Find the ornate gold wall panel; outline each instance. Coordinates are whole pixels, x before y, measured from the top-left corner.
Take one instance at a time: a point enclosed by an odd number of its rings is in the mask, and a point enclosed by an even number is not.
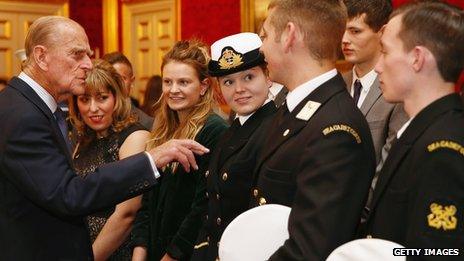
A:
[[[176,1],[172,0],[168,1],[153,1],[149,2],[123,3],[122,10],[123,20],[123,52],[131,61],[134,67],[136,79],[135,86],[131,91],[133,96],[142,100],[147,80],[154,74],[161,74],[160,69],[162,58],[166,51],[173,45],[177,38],[176,7]]]
[[[254,32],[259,33],[260,27],[266,16],[267,12],[267,8],[271,0],[241,0],[241,30],[244,32]]]
[[[28,29],[34,20],[42,16],[49,15],[55,15],[68,16],[69,11],[68,2],[63,1],[59,3],[42,3],[15,1],[0,1],[0,77],[8,79],[20,72],[20,60],[13,55],[16,50],[24,48],[24,40]]]

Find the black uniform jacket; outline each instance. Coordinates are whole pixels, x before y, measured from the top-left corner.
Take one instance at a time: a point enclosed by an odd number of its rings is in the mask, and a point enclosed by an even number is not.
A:
[[[268,138],[256,170],[259,175],[256,194],[251,203],[255,205],[274,203],[292,207],[288,223],[289,234],[290,238],[271,256],[269,260],[323,260],[338,246],[354,238],[357,227],[375,168],[375,158],[373,145],[368,125],[363,115],[355,105],[346,88],[344,81],[339,74],[324,83],[302,100],[290,114],[287,105],[283,105],[278,111],[268,134]],[[314,107],[319,103],[320,105],[314,113]]]
[[[390,240],[411,248],[461,248],[461,256],[464,245],[463,215],[464,205],[464,116],[462,102],[457,94],[451,94],[432,103],[415,116],[405,131],[393,146],[390,154],[380,174],[378,184],[375,190],[370,214],[367,221],[367,234],[373,237]]]
[[[209,200],[208,210],[203,228],[200,232],[194,252],[191,260],[216,260],[218,253],[218,243],[224,230],[233,219],[243,212],[249,209],[249,201],[252,193],[253,179],[253,172],[256,162],[257,156],[263,145],[263,139],[268,131],[267,127],[276,111],[275,103],[271,101],[258,109],[241,127],[237,118],[221,139],[215,152],[211,159],[209,167],[205,174],[207,177],[207,196]]]
[[[198,236],[207,207],[207,200],[205,196],[206,188],[206,180],[204,175],[219,140],[228,127],[225,121],[216,114],[212,113],[208,117],[204,125],[195,136],[194,140],[213,151],[195,158],[199,168],[188,173],[179,165],[175,171],[169,168],[163,169],[159,185],[143,196],[142,205],[137,214],[132,232],[132,240],[135,246],[143,246],[147,248],[147,260],[160,260],[167,252],[173,258],[180,261],[189,260]]]

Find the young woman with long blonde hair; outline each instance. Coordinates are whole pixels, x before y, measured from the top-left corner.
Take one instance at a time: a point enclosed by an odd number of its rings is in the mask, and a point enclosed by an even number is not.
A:
[[[175,163],[163,169],[160,185],[148,194],[144,195],[142,207],[138,214],[133,232],[135,246],[133,260],[189,260],[206,208],[205,191],[205,171],[209,162],[210,153],[196,158],[199,169],[188,173]],[[162,97],[156,106],[154,127],[151,133],[151,139],[148,144],[148,148],[155,147],[171,139],[193,139],[210,149],[213,150],[218,139],[227,126],[224,120],[212,112],[214,102],[213,97],[212,82],[207,72],[209,58],[207,46],[197,40],[177,42],[171,50],[164,56],[162,64]]]

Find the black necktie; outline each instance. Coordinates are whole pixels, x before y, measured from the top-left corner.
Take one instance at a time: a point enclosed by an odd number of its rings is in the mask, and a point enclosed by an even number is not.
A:
[[[354,94],[353,98],[356,106],[357,106],[359,100],[362,87],[361,82],[357,79],[354,83]]]
[[[57,122],[58,125],[61,133],[65,141],[68,148],[68,151],[71,152],[71,145],[70,141],[68,137],[68,131],[67,124],[65,119],[64,114],[60,107],[57,107],[56,111],[53,113]]]

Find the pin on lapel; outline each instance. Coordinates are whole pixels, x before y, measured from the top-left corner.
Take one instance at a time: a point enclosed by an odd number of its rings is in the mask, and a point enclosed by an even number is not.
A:
[[[317,102],[312,101],[308,101],[305,105],[296,116],[297,119],[299,119],[307,121],[310,119],[320,106],[322,104]]]
[[[284,137],[287,136],[290,131],[289,129],[286,129],[283,134]]]

